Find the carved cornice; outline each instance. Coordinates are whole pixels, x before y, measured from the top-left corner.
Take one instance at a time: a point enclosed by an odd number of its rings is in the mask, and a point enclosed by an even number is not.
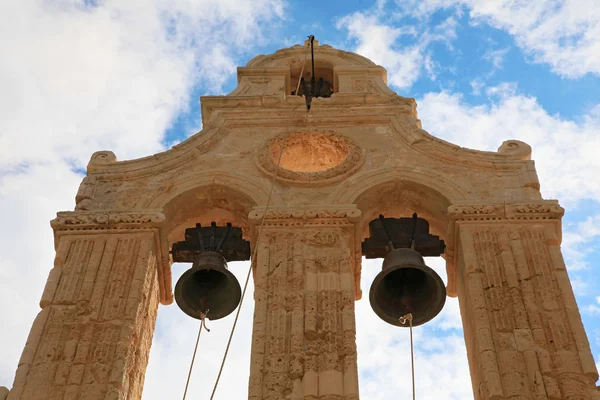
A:
[[[141,229],[156,228],[162,226],[165,220],[165,215],[158,210],[133,210],[131,211],[107,211],[89,212],[85,211],[65,212],[61,212],[57,213],[57,218],[51,221],[51,225],[54,231],[93,230],[120,229]]]
[[[458,237],[458,232],[460,224],[483,224],[487,223],[504,224],[546,221],[554,222],[557,235],[561,237],[561,219],[564,214],[564,210],[556,200],[540,200],[523,203],[460,203],[451,205],[448,209],[449,224],[446,239],[447,246],[446,250],[447,272],[448,279],[447,292],[449,296],[453,297],[457,296],[457,254],[456,249]]]
[[[505,220],[560,220],[564,214],[564,209],[560,206],[556,200],[542,200],[523,203],[501,203],[457,204],[451,205],[448,209],[448,215],[451,221],[459,221],[463,220],[474,221]]]
[[[318,225],[344,225],[353,224],[359,221],[361,216],[361,211],[352,204],[347,206],[334,206],[326,207],[310,206],[294,208],[269,208],[266,212],[265,217],[265,207],[256,208],[249,213],[249,221],[256,226],[262,224],[265,218],[264,226],[280,226],[284,227],[295,226]]]
[[[119,161],[112,151],[104,150],[93,153],[87,166],[88,177],[92,174],[99,180],[132,180],[152,176],[173,170],[180,166],[209,151],[226,138],[229,131],[221,127],[225,122],[221,119],[217,119],[214,126],[205,125],[204,129],[182,142],[163,152],[133,160]]]

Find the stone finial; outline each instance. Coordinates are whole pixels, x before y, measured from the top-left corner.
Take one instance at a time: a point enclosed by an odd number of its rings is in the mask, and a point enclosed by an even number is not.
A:
[[[503,142],[501,146],[498,149],[498,153],[514,156],[522,160],[531,160],[532,149],[531,146],[524,142],[517,140],[508,140]]]

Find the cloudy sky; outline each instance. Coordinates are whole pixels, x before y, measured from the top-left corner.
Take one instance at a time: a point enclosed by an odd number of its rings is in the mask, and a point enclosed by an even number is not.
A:
[[[22,0],[0,2],[0,238],[2,245],[0,256],[0,385],[10,386],[54,255],[50,221],[58,210],[73,210],[74,197],[92,152],[109,148],[122,160],[140,157],[164,150],[200,129],[199,95],[229,93],[235,86],[235,68],[257,55],[302,42],[307,35],[314,34],[320,42],[360,53],[387,68],[390,86],[401,95],[416,98],[424,130],[464,147],[494,151],[504,139],[515,138],[532,145],[544,198],[558,198],[565,209],[563,250],[595,358],[600,361],[600,206],[600,0],[382,0],[299,1],[271,0]],[[428,325],[415,329],[417,389],[420,398],[473,399],[456,300],[449,299],[443,313]],[[366,300],[356,303],[361,398],[381,400],[407,398],[410,385],[408,331],[393,328],[376,319]],[[176,398],[182,393],[198,326],[174,306],[160,308],[144,393],[145,400]],[[243,399],[247,388],[252,301],[249,292],[216,399]],[[204,334],[188,398],[209,399],[232,318],[210,324],[212,332]],[[366,291],[379,269],[379,262],[365,263],[362,285]],[[248,267],[244,262],[230,266],[242,282]],[[443,275],[441,259],[427,261]],[[188,266],[175,265],[174,282]]]

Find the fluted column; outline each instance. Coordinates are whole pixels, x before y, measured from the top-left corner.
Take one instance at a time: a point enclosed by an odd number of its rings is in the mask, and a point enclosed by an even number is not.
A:
[[[360,215],[360,211],[350,206],[325,209],[287,210],[269,210],[265,216],[264,211],[256,210],[250,213],[250,220],[259,226],[266,217],[258,242],[257,260],[254,266],[255,288],[255,305],[249,393],[249,399],[258,400],[293,399],[358,400],[358,375],[357,371],[355,313],[354,306],[358,269],[356,254],[357,247],[354,223]]]
[[[165,218],[160,212],[136,212],[61,212],[52,223],[55,233],[56,257],[40,302],[41,310],[34,322],[20,361],[13,386],[8,396],[8,400],[95,399],[140,399],[159,300],[156,247],[159,227]]]
[[[564,211],[555,201],[540,201],[526,204],[484,204],[451,206],[449,210],[456,241],[457,288],[464,328],[475,399],[553,399],[576,400],[593,399],[596,394],[595,383],[598,376],[560,249],[561,233],[560,221]]]

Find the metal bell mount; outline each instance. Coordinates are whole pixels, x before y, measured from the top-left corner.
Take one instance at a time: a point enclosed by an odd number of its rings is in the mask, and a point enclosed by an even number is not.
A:
[[[226,227],[217,227],[214,221],[210,227],[202,227],[198,223],[195,228],[186,229],[186,241],[174,243],[172,248],[173,260],[177,262],[188,262],[193,261],[192,267],[182,274],[175,286],[174,294],[176,302],[180,309],[188,315],[197,319],[202,319],[203,314],[210,320],[220,319],[230,314],[238,307],[241,297],[241,288],[239,282],[227,267],[227,261],[241,261],[250,259],[250,249],[249,242],[242,239],[241,228],[233,227],[228,223]]]
[[[445,246],[439,237],[428,234],[429,226],[427,221],[414,214],[412,218],[385,218],[381,215],[379,219],[373,220],[369,225],[370,237],[363,242],[363,254],[368,258],[384,257],[382,270],[375,278],[370,288],[369,299],[374,312],[383,320],[393,325],[408,327],[409,322],[400,318],[408,314],[412,314],[412,326],[418,326],[431,320],[441,311],[445,303],[446,289],[440,276],[424,262],[423,255],[434,256],[442,254]]]

